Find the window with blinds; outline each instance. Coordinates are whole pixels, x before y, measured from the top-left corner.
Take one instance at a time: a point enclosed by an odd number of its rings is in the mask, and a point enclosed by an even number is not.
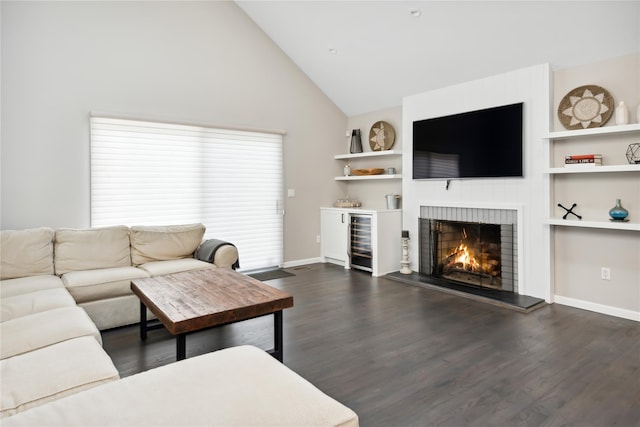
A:
[[[238,246],[242,271],[282,265],[283,259],[283,209],[282,205],[283,171],[282,135],[153,122],[97,117],[91,117],[91,226],[96,227],[114,225],[168,225],[201,222],[206,226],[206,237],[226,240]]]

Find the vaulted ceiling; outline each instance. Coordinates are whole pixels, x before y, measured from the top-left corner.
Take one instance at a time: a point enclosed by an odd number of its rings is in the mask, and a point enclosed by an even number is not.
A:
[[[640,1],[271,1],[244,1],[235,1],[277,45],[304,71],[345,114],[351,116],[400,105],[404,96],[510,71],[542,63],[550,63],[554,69],[576,66],[640,51]]]

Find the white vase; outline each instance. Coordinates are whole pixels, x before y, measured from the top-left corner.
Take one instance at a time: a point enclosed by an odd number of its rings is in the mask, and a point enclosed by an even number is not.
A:
[[[615,110],[615,121],[617,125],[621,125],[628,124],[629,120],[629,116],[628,109],[624,101],[620,101],[618,105]]]

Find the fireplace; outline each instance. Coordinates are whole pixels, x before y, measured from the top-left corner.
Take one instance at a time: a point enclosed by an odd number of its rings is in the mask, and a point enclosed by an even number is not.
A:
[[[516,215],[491,209],[423,207],[419,221],[420,251],[419,271],[421,275],[426,276],[435,283],[449,283],[508,292],[517,292],[517,268],[516,250],[517,228],[515,222]]]

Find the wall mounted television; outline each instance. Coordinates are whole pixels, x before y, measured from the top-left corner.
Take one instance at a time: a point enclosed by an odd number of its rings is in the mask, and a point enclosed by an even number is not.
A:
[[[413,122],[413,179],[495,178],[523,177],[523,102],[486,109],[427,119]]]

